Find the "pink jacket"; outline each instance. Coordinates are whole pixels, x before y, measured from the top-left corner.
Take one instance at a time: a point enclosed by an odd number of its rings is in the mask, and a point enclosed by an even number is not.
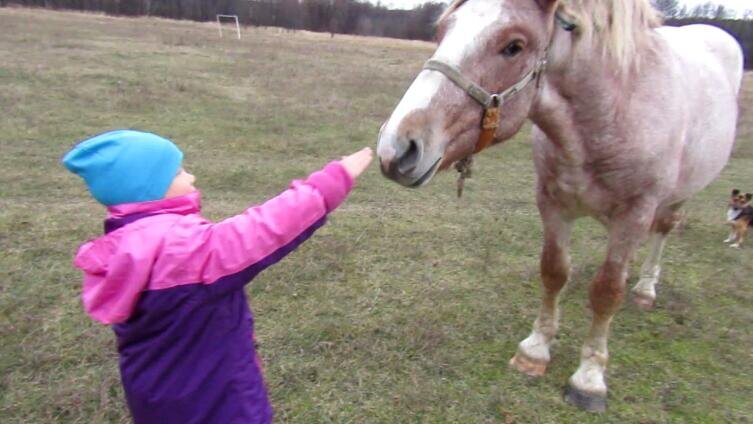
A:
[[[338,162],[333,162],[304,181],[294,181],[288,190],[259,206],[252,207],[240,214],[214,224],[200,216],[200,192],[195,192],[178,198],[113,206],[108,208],[108,222],[137,214],[149,214],[149,216],[81,245],[75,258],[74,265],[84,271],[83,303],[86,311],[96,320],[106,324],[120,323],[128,319],[143,290],[160,290],[199,282],[211,284],[220,278],[240,271],[262,260],[289,243],[339,205],[350,191],[353,181]]]

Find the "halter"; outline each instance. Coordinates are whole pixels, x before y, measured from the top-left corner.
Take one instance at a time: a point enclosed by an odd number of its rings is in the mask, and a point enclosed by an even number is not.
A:
[[[507,101],[529,85],[532,81],[536,80],[538,85],[540,78],[547,66],[548,46],[543,55],[529,72],[524,75],[522,79],[502,92],[495,94],[491,94],[483,88],[463,75],[459,68],[436,59],[431,59],[426,62],[423,69],[436,71],[441,73],[475,100],[485,109],[481,124],[481,133],[472,154],[457,163],[455,168],[461,173],[458,182],[458,198],[462,193],[463,181],[466,177],[470,177],[470,167],[473,155],[489,147],[493,142],[498,126],[500,108]],[[555,13],[555,21],[565,30],[570,32],[578,28],[575,24],[567,20],[558,13]]]
[[[473,153],[477,153],[490,146],[494,138],[498,124],[500,107],[507,101],[533,81],[539,78],[545,68],[547,60],[545,54],[543,58],[539,59],[533,69],[528,72],[520,81],[502,92],[497,94],[491,94],[477,84],[465,77],[457,67],[435,59],[429,59],[422,69],[438,71],[444,75],[474,99],[481,104],[484,109],[484,115],[481,126],[482,131]]]

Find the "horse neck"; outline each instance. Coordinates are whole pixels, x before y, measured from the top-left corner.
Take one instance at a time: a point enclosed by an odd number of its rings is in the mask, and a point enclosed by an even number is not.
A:
[[[584,145],[588,140],[611,139],[614,132],[618,130],[614,123],[619,122],[624,93],[630,86],[629,76],[619,76],[600,54],[591,52],[573,52],[576,53],[565,62],[549,68],[544,75],[541,88],[528,116],[547,136],[550,141],[562,151],[564,160],[582,161]]]

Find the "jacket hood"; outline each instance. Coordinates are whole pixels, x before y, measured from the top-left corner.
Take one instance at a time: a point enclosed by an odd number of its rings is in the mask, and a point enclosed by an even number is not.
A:
[[[184,196],[163,200],[117,205],[108,208],[108,218],[105,225],[108,232],[101,237],[80,245],[73,264],[84,272],[84,278],[82,299],[85,311],[94,319],[105,324],[116,324],[128,320],[141,294],[149,285],[152,266],[159,255],[166,229],[183,215],[200,213],[200,193],[197,191]]]

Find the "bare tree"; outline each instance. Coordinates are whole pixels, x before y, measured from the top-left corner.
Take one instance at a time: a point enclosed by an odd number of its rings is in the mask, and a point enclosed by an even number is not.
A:
[[[694,17],[713,18],[716,14],[718,6],[711,2],[707,2],[702,4],[698,5],[691,10],[690,16]]]
[[[733,16],[733,12],[727,9],[722,5],[718,5],[714,13],[713,19],[728,19]]]
[[[679,5],[678,0],[654,0],[653,2],[655,7],[667,18],[674,18],[678,16],[680,9]]]

